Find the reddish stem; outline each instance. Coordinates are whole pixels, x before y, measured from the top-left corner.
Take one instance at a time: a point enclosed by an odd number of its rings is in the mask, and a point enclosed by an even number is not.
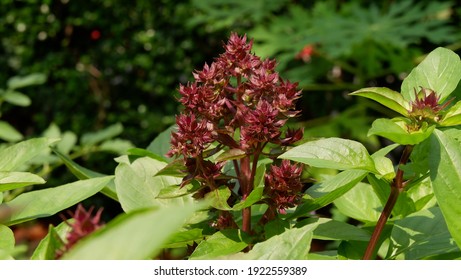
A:
[[[240,162],[240,175],[239,180],[241,185],[242,195],[242,200],[246,199],[251,191],[250,179],[251,177],[250,156],[245,156],[247,157],[242,158]],[[250,234],[251,230],[251,208],[247,207],[242,210],[242,230],[245,232]]]
[[[264,146],[265,145],[258,144],[254,152],[252,164],[250,166],[250,156],[246,156],[245,158],[241,159],[240,170],[240,176],[241,180],[240,180],[242,191],[242,200],[246,199],[253,189],[254,185],[254,180],[256,172],[258,159],[261,152]],[[243,209],[242,212],[242,230],[247,233],[251,234],[251,206]]]
[[[383,230],[391,214],[399,195],[403,190],[405,185],[403,181],[403,177],[404,171],[400,167],[401,165],[405,165],[408,161],[414,146],[408,145],[404,148],[399,162],[399,167],[397,171],[396,176],[393,181],[391,185],[391,191],[389,197],[381,214],[378,220],[367,247],[363,257],[364,260],[369,260],[373,255]]]

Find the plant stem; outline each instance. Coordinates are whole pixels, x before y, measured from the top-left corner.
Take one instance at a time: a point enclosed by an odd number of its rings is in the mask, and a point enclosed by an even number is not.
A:
[[[251,179],[251,175],[250,156],[245,156],[247,157],[242,158],[240,164],[240,181],[242,193],[242,200],[246,199],[251,191],[251,187],[250,183]],[[242,231],[246,232],[246,233],[250,234],[251,230],[251,207],[247,207],[242,210]]]
[[[395,177],[391,185],[391,191],[389,197],[381,214],[378,220],[375,228],[369,242],[363,257],[363,260],[367,260],[371,259],[383,230],[391,214],[399,195],[403,190],[405,185],[403,181],[403,177],[404,171],[400,167],[401,165],[405,165],[408,161],[410,156],[413,149],[413,145],[407,145],[404,149],[401,156],[398,169]]]
[[[378,220],[363,257],[364,260],[370,260],[374,252],[380,236],[385,225],[390,215],[400,193],[399,189],[391,187],[391,191],[390,195],[382,212]]]

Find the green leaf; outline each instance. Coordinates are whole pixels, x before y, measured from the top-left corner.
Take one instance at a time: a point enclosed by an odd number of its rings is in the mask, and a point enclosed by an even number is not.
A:
[[[338,260],[337,250],[330,250],[328,251],[322,251],[308,254],[308,259],[311,260]]]
[[[177,185],[173,185],[162,188],[159,193],[157,197],[159,199],[168,199],[177,198],[183,196],[189,195],[201,188],[201,186],[199,182],[193,180],[192,182],[181,187]]]
[[[177,159],[173,161],[172,161],[159,171],[157,172],[156,176],[171,176],[181,178],[185,177],[187,174],[187,168],[184,163],[184,159]],[[165,160],[163,159],[159,159],[163,161]]]
[[[350,240],[365,241],[369,241],[370,237],[370,233],[362,229],[344,222],[334,220],[326,218],[309,218],[304,220],[297,224],[297,227],[299,227],[306,224],[317,223],[318,225],[314,231],[313,239],[326,240]]]
[[[169,162],[173,160],[172,159],[168,157],[166,157],[166,155],[169,151],[171,146],[170,142],[171,138],[171,134],[172,132],[177,130],[177,125],[173,125],[161,133],[151,142],[147,148],[147,150],[148,150],[155,154],[160,155],[166,160]]]
[[[460,252],[460,250],[453,241],[453,238],[451,237],[441,211],[437,206],[433,208],[424,210],[412,214],[402,219],[395,221],[391,234],[391,242],[392,246],[389,258],[401,258],[413,260],[432,256],[444,253]]]
[[[0,171],[0,192],[3,191],[10,190],[36,184],[44,184],[45,180],[39,176],[28,172],[14,172],[6,171],[8,172]]]
[[[5,101],[9,103],[17,106],[26,107],[30,105],[31,104],[31,100],[29,97],[22,93],[16,91],[10,90],[6,90],[4,94],[1,96]]]
[[[227,186],[222,186],[217,189],[211,191],[205,195],[205,198],[210,201],[210,205],[214,208],[221,210],[227,210],[225,211],[232,210],[232,208],[228,205],[227,201],[231,195],[231,192]]]
[[[101,173],[96,172],[81,166],[75,162],[66,155],[59,152],[56,148],[52,148],[52,150],[63,162],[66,166],[71,172],[77,178],[81,180],[108,176]],[[118,201],[115,184],[113,180],[112,180],[100,191],[105,195],[117,201]]]
[[[171,203],[179,205],[187,201],[192,200],[191,195],[174,198],[162,199],[158,198],[162,189],[174,185],[180,185],[181,179],[169,176],[155,176],[157,172],[166,166],[165,162],[156,160],[148,157],[138,158],[131,162],[127,156],[123,156],[116,159],[119,163],[115,171],[115,184],[118,198],[125,213],[136,209],[155,206],[163,206]]]
[[[195,211],[202,207],[202,205],[189,203],[181,206],[176,205],[158,209],[141,209],[125,214],[120,215],[109,222],[106,226],[83,239],[78,243],[67,253],[63,257],[63,259],[86,260],[137,260],[150,259],[156,256],[168,240],[185,222],[189,218],[193,215]]]
[[[291,227],[289,219],[282,219],[279,217],[274,218],[276,219],[271,220],[264,225],[264,237],[267,239],[280,234]]]
[[[360,183],[345,194],[334,201],[334,203],[340,212],[347,216],[355,219],[360,221],[369,222],[376,222],[380,215],[381,211],[383,207],[379,198],[374,191],[371,185],[363,183]]]
[[[441,209],[449,230],[459,247],[461,247],[461,216],[461,144],[456,140],[446,135],[441,130],[435,130],[430,142],[429,159],[430,176],[434,192],[437,202]]]
[[[380,149],[371,155],[372,158],[376,157],[380,157],[385,156],[395,149],[401,145],[397,144],[392,144],[387,146],[386,146]]]
[[[119,135],[119,134],[123,132],[123,128],[122,124],[118,123],[96,132],[87,133],[85,134],[81,137],[81,141],[82,145],[91,146],[104,141],[112,138]]]
[[[388,181],[390,181],[394,178],[396,174],[395,174],[393,162],[388,158],[383,156],[376,156],[372,158],[374,159],[375,166],[378,172],[377,175],[379,178],[383,178]]]
[[[56,259],[56,254],[58,250],[62,249],[64,244],[63,241],[70,229],[69,225],[63,222],[56,227],[50,224],[48,233],[40,242],[34,251],[33,255],[31,256],[31,260],[52,260]]]
[[[378,172],[376,175],[379,178],[383,178],[387,181],[391,181],[395,176],[395,172],[393,162],[388,158],[385,156],[388,154],[393,150],[399,146],[401,145],[397,144],[391,144],[379,150],[371,155],[371,156],[375,163],[375,166]]]
[[[203,239],[202,229],[198,228],[192,228],[194,229],[180,231],[175,233],[171,235],[167,242],[164,244],[163,248],[174,248],[192,246],[194,242],[197,242]]]
[[[419,211],[425,209],[433,207],[436,205],[436,199],[433,190],[430,178],[427,177],[415,182],[415,186],[410,184],[407,188],[408,188],[406,192],[408,198],[412,200],[415,208],[415,211]],[[399,203],[399,201],[396,202]]]
[[[248,236],[243,232],[239,230],[235,229],[226,229],[215,233],[200,243],[191,255],[189,259],[192,260],[207,260],[214,259],[218,257],[233,254],[240,252],[247,247],[249,243]]]
[[[304,163],[315,167],[324,168],[329,168],[342,170],[353,169],[361,169],[373,172],[376,172],[373,161],[364,146],[360,143],[355,141],[339,138],[328,138],[324,139],[308,142],[295,147],[278,157]]]
[[[461,101],[458,101],[458,102],[448,109],[448,110],[440,122],[440,125],[445,126],[453,126],[460,125],[461,123]]]
[[[145,157],[146,156],[154,159],[160,161],[167,162],[164,157],[163,157],[152,152],[148,150],[139,148],[132,148],[127,150],[127,154],[130,155],[141,157]]]
[[[255,183],[254,189],[252,190],[246,199],[234,205],[232,209],[235,211],[241,210],[248,207],[261,200],[264,190],[264,177],[266,169],[266,168],[265,164],[260,164],[257,168],[256,174],[254,179]]]
[[[358,260],[362,259],[364,253],[367,247],[368,242],[360,241],[350,241],[344,240],[339,244],[338,249],[338,258],[341,260]]]
[[[423,177],[413,180],[406,186],[405,191],[400,194],[394,207],[391,214],[395,217],[404,217],[414,212],[424,209],[432,207],[436,204],[430,181],[427,175]],[[385,204],[390,194],[391,186],[390,187],[391,182],[382,179],[378,179],[376,175],[368,174],[368,182],[372,185],[382,204]]]
[[[13,171],[19,168],[23,164],[40,154],[47,149],[49,145],[57,141],[57,139],[39,138],[36,138],[24,141],[23,141],[0,151],[0,171]]]
[[[401,87],[402,94],[406,100],[415,100],[414,90],[419,91],[421,86],[435,91],[440,97],[441,102],[445,100],[455,89],[461,77],[461,62],[459,56],[449,49],[439,47],[431,52],[418,66],[414,68],[408,76],[404,80]]]
[[[3,204],[3,205],[12,210],[12,215],[2,222],[7,225],[12,225],[38,218],[51,216],[97,193],[114,178],[112,176],[83,180],[63,185],[58,187],[28,192],[20,195],[11,201]]]
[[[110,139],[103,142],[101,144],[99,148],[101,151],[105,151],[115,153],[121,155],[126,154],[129,149],[133,148],[133,144],[130,141],[122,139],[116,138],[118,139]]]
[[[77,137],[74,132],[67,131],[63,133],[62,133],[60,137],[62,139],[56,145],[56,149],[64,154],[69,154],[75,146],[75,145],[77,142]]]
[[[314,198],[297,207],[294,213],[289,216],[292,218],[309,215],[311,211],[319,209],[329,204],[346,193],[360,182],[369,173],[362,170],[346,170],[327,180],[311,187],[305,192],[313,198]]]
[[[53,147],[52,150],[63,162],[67,167],[78,179],[82,180],[91,178],[102,177],[107,176],[107,175],[97,172],[91,170],[84,167],[83,167],[75,162],[66,155],[63,154]]]
[[[429,137],[435,128],[435,125],[428,126],[425,122],[422,127],[418,130],[409,132],[404,121],[400,119],[385,119],[381,118],[374,121],[368,133],[369,136],[376,135],[384,137],[396,143],[403,145],[415,145],[422,142]]]
[[[3,121],[0,121],[0,139],[2,139],[9,142],[15,142],[19,141],[23,139],[23,135],[19,132],[13,127],[8,123]]]
[[[35,73],[25,76],[16,76],[11,78],[7,81],[7,85],[8,89],[14,89],[21,88],[34,85],[39,85],[45,83],[47,78],[46,75],[39,73]]]
[[[314,224],[309,224],[300,228],[292,228],[278,235],[272,237],[262,242],[256,244],[250,252],[239,256],[244,259],[255,260],[306,260],[310,249],[313,233],[317,226],[315,222]]]
[[[7,252],[11,252],[14,248],[15,242],[15,238],[12,230],[8,227],[4,225],[0,224],[0,250],[3,250]]]
[[[245,208],[249,207],[257,202],[261,200],[262,196],[263,196],[264,186],[259,186],[255,188],[254,188],[245,200],[243,200],[232,207],[232,210],[236,211],[241,210]]]
[[[360,96],[374,100],[388,108],[393,110],[399,113],[404,116],[408,116],[409,105],[408,101],[404,100],[403,96],[399,93],[388,88],[382,87],[371,87],[369,88],[364,88],[351,93],[350,95],[355,95]]]
[[[216,161],[220,162],[221,161],[233,160],[242,158],[246,156],[246,152],[240,149],[236,148],[232,149],[231,149],[220,154],[216,159]]]
[[[60,129],[56,124],[52,123],[48,126],[48,128],[41,134],[45,137],[50,138],[57,138],[62,139],[54,145],[54,148],[58,150],[60,152],[66,155],[68,155],[75,146],[77,142],[77,137],[75,133],[68,131],[67,131],[63,133],[62,134]]]

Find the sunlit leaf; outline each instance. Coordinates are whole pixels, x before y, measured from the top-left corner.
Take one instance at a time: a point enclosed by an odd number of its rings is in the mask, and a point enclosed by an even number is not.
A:
[[[161,190],[172,185],[179,186],[181,179],[176,177],[168,176],[155,176],[157,172],[166,166],[165,162],[156,160],[149,157],[136,158],[132,163],[127,156],[123,156],[116,159],[119,163],[115,171],[115,184],[118,198],[125,213],[136,209],[155,206],[164,206],[170,204],[175,204],[179,205],[184,204],[187,200],[192,200],[191,196],[183,196],[175,198],[167,198],[163,199],[159,198]]]
[[[163,157],[152,152],[148,150],[139,148],[131,148],[127,150],[127,154],[141,157],[145,157],[146,156],[152,158],[156,160],[167,162],[164,157]]]
[[[74,176],[81,180],[107,176],[107,175],[97,172],[91,170],[81,166],[71,159],[66,155],[61,153],[61,152],[54,148],[52,148],[53,152],[59,157]],[[101,191],[102,193],[111,198],[118,201],[115,185],[114,181],[112,179]]]
[[[133,144],[129,141],[128,140],[120,139],[116,138],[118,139],[110,139],[105,141],[101,143],[100,147],[99,147],[101,151],[106,151],[111,152],[122,155],[122,154],[126,154],[129,149],[133,148]]]
[[[4,225],[0,224],[0,249],[6,251],[6,252],[10,252],[13,250],[15,243],[15,238],[12,230],[8,227]]]
[[[167,165],[156,173],[156,176],[171,176],[181,178],[185,177],[187,173],[187,169],[186,167],[183,159],[178,159],[168,163]]]
[[[63,259],[86,260],[139,260],[150,259],[156,256],[173,233],[175,233],[196,210],[203,206],[195,204],[187,204],[180,206],[172,206],[161,208],[139,209],[126,214],[122,214],[109,222],[106,226],[88,236],[77,244],[67,253],[63,257]]]
[[[0,121],[0,138],[9,142],[14,142],[19,141],[23,139],[23,135],[8,123],[3,121]]]
[[[406,100],[415,100],[414,90],[419,93],[420,87],[427,88],[435,91],[440,97],[440,101],[444,101],[454,90],[456,88],[461,77],[461,64],[460,57],[452,51],[448,49],[439,47],[431,52],[418,66],[414,68],[408,76],[404,80],[401,87],[402,94]]]
[[[3,223],[9,225],[11,225],[38,218],[51,216],[97,193],[113,179],[113,176],[108,176],[78,181],[52,188],[28,192],[20,195],[14,199],[3,204],[7,208],[11,209],[12,213]]]
[[[231,210],[232,208],[228,205],[227,201],[231,195],[231,192],[227,186],[222,186],[217,189],[211,191],[205,195],[205,198],[209,200],[212,207],[221,210]]]
[[[168,162],[173,160],[173,159],[166,156],[166,155],[169,151],[171,146],[170,142],[171,138],[171,134],[172,132],[177,130],[177,125],[173,125],[161,133],[151,142],[147,148],[147,150],[151,151],[153,153],[162,156],[165,160],[169,161]]]
[[[296,217],[308,215],[312,211],[323,207],[329,204],[346,193],[359,183],[369,173],[362,170],[347,170],[340,173],[335,176],[313,186],[308,188],[307,192],[313,199],[309,200],[297,207],[294,213],[289,216]]]
[[[31,99],[26,95],[22,93],[15,91],[11,90],[7,90],[1,97],[7,102],[14,105],[18,106],[25,107],[29,106],[31,103]]]
[[[432,185],[437,202],[440,207],[450,232],[457,244],[461,249],[461,218],[461,192],[461,146],[460,142],[446,135],[441,130],[435,130],[430,142],[429,159],[430,177],[432,181]]]
[[[374,166],[374,163],[365,147],[360,143],[355,141],[339,138],[328,138],[319,140],[307,142],[293,148],[278,157],[304,163],[315,167],[324,168],[329,168],[342,170],[353,169],[361,169],[373,172],[377,172]]]
[[[408,101],[404,100],[403,96],[399,93],[387,88],[381,87],[373,87],[371,88],[364,88],[351,93],[351,95],[355,95],[360,96],[374,100],[388,108],[393,110],[399,113],[404,116],[408,116],[409,105]]]
[[[392,246],[391,253],[389,258],[395,258],[400,255],[407,259],[413,260],[445,253],[459,252],[460,250],[456,245],[451,236],[443,217],[441,210],[437,207],[429,209],[423,210],[412,214],[402,219],[395,221],[391,236]]]
[[[363,183],[359,183],[358,185],[353,188],[345,194],[334,201],[335,205],[339,210],[343,214],[354,219],[366,222],[376,222],[380,215],[381,211],[384,206],[374,191],[371,185]]]
[[[441,126],[451,126],[460,125],[461,123],[461,101],[459,101],[449,109],[444,116],[440,122]]]
[[[48,234],[42,239],[34,251],[31,257],[31,260],[52,260],[56,259],[56,257],[58,250],[62,250],[64,245],[63,241],[65,240],[65,236],[70,229],[69,225],[63,222],[55,227],[52,225],[49,226]]]
[[[255,260],[303,260],[307,259],[311,244],[313,233],[317,226],[314,222],[313,224],[309,224],[300,228],[295,228],[289,229],[278,235],[272,237],[262,242],[256,244],[251,251],[245,254],[238,254],[236,257],[244,259]]]
[[[45,180],[39,176],[32,173],[26,172],[15,172],[9,171],[5,172],[0,170],[0,192],[3,191],[10,190],[36,184],[44,184]]]
[[[382,118],[374,121],[367,135],[376,135],[384,137],[396,143],[403,145],[415,145],[422,142],[429,137],[435,128],[434,125],[429,126],[425,123],[419,130],[415,131],[409,131],[405,127],[406,125],[404,121],[399,119],[395,119],[391,120]]]
[[[249,242],[248,237],[245,233],[239,230],[235,229],[229,229],[227,230],[222,230],[215,233],[199,244],[190,257],[191,260],[206,259],[214,259],[217,257],[233,254],[240,252],[247,247]]]
[[[48,149],[49,145],[57,141],[57,139],[39,138],[35,138],[20,142],[1,151],[0,152],[0,171],[13,171],[18,168],[23,164],[32,159],[43,152],[44,150]]]
[[[92,132],[86,133],[81,137],[81,141],[82,145],[86,145],[90,146],[104,141],[112,138],[119,135],[119,134],[123,132],[123,125],[119,123],[112,125],[96,132]]]
[[[381,178],[383,178],[387,180],[387,181],[391,181],[395,176],[394,166],[392,161],[388,158],[383,156],[381,157],[373,157],[373,158],[377,172],[378,171],[377,175]]]
[[[42,84],[46,82],[47,76],[41,73],[34,73],[26,76],[16,76],[11,78],[7,81],[7,85],[9,89],[15,89],[29,86]]]

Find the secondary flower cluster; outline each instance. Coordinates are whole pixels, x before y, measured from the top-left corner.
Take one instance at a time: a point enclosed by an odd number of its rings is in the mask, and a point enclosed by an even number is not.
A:
[[[72,218],[74,219],[73,222],[69,223],[65,221],[72,229],[67,233],[66,238],[67,241],[63,249],[57,252],[57,258],[61,258],[62,254],[66,252],[76,244],[79,240],[100,228],[103,224],[100,220],[101,214],[103,209],[101,207],[93,216],[93,206],[87,212],[80,203],[73,214],[71,213]]]
[[[439,113],[449,105],[451,101],[449,101],[443,104],[439,104],[440,98],[435,91],[425,88],[420,87],[422,89],[418,92],[415,91],[415,99],[411,103],[411,110],[409,110],[409,115],[414,118],[417,122],[424,121],[434,122],[438,122],[440,118]]]
[[[300,112],[295,109],[295,101],[300,98],[301,92],[297,88],[297,84],[282,79],[275,70],[276,60],[263,59],[251,53],[253,41],[247,41],[247,37],[232,33],[228,42],[224,46],[225,52],[217,58],[210,64],[205,64],[202,70],[192,73],[195,80],[179,87],[180,101],[184,107],[184,111],[176,119],[177,131],[172,132],[170,156],[183,157],[189,175],[185,177],[184,181],[199,180],[208,191],[223,185],[230,185],[222,178],[228,178],[221,175],[222,163],[214,163],[206,159],[211,153],[224,149],[237,151],[238,156],[232,159],[246,157],[258,157],[266,144],[289,145],[301,139],[303,135],[302,130],[292,130],[282,133],[282,128],[289,118],[297,116]],[[290,196],[285,203],[281,197],[273,199],[284,207],[294,204],[295,199]],[[251,173],[236,169],[237,176]],[[276,194],[274,190],[268,194]],[[295,190],[299,189],[296,183]],[[282,196],[280,192],[276,195]]]
[[[296,206],[300,202],[302,189],[303,185],[300,178],[302,171],[302,166],[291,164],[289,160],[283,160],[280,166],[272,166],[270,172],[265,177],[265,193],[273,200],[273,204],[276,205],[280,213],[285,213],[285,209]]]

